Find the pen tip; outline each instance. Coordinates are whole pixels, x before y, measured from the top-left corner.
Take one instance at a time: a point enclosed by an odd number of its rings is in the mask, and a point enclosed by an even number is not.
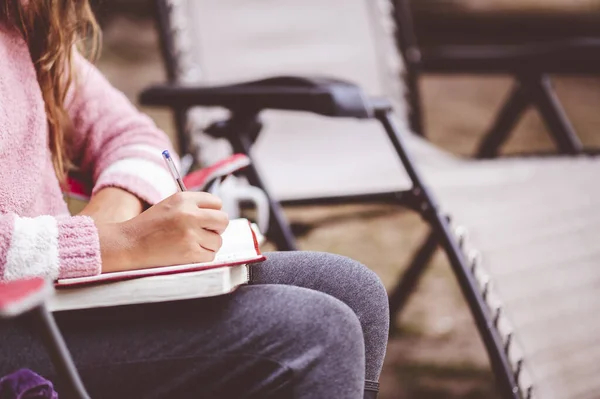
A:
[[[170,154],[168,150],[164,150],[162,153],[162,155],[166,158],[170,158]]]

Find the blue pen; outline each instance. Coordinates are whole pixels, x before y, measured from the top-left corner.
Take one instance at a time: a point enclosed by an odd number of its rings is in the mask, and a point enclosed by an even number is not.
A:
[[[167,166],[178,187],[179,191],[183,192],[187,190],[181,177],[168,150],[163,150],[162,154]]]

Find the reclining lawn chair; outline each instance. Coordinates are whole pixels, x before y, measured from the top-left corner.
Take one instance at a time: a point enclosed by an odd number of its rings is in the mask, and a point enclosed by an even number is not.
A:
[[[28,319],[33,323],[45,346],[55,367],[58,383],[62,385],[61,398],[85,399],[89,398],[67,348],[51,314],[46,308],[45,303],[49,296],[53,294],[53,288],[51,284],[42,278],[31,278],[33,279],[18,280],[7,282],[0,282],[0,321],[11,318]]]
[[[145,105],[168,106],[175,109],[185,152],[196,155],[195,140],[202,146],[198,160],[219,154],[223,142],[230,143],[234,151],[248,153],[253,160],[247,175],[249,182],[266,190],[273,205],[270,235],[282,249],[294,248],[293,238],[278,208],[279,204],[341,203],[361,201],[388,202],[410,207],[421,214],[433,233],[400,285],[409,288],[415,285],[428,257],[439,243],[448,257],[487,350],[501,393],[508,398],[553,398],[596,397],[600,395],[600,352],[593,347],[597,339],[595,313],[600,306],[596,286],[600,280],[600,251],[595,244],[600,232],[600,191],[595,176],[600,160],[593,156],[537,157],[476,161],[457,158],[438,149],[407,131],[401,80],[402,62],[397,50],[391,4],[383,0],[274,1],[248,2],[237,0],[156,0],[163,44],[171,84],[152,87],[140,95]],[[220,107],[229,111],[229,117],[204,128],[213,115],[197,107]],[[452,212],[452,220],[470,228],[450,224],[448,215],[437,203]],[[392,294],[392,305],[399,305],[402,295]],[[346,79],[363,87],[364,92],[353,84],[334,79]],[[391,98],[393,105],[377,97]]]

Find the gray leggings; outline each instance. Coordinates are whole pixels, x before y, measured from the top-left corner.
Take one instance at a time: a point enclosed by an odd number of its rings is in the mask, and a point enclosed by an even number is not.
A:
[[[360,264],[347,258],[323,253],[267,253],[268,260],[253,267],[252,285],[239,288],[233,295],[198,300],[61,313],[55,315],[91,396],[96,398],[363,398],[363,388],[375,387],[381,370],[388,337],[388,305],[386,291],[375,274]],[[24,326],[4,322],[0,327],[0,377],[19,367],[28,367],[45,376],[54,378],[51,365],[39,343]]]

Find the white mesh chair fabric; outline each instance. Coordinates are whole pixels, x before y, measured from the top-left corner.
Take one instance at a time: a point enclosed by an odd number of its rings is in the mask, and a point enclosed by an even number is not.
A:
[[[406,130],[405,137],[409,151],[442,207],[460,227],[458,232],[469,231],[463,247],[466,255],[473,261],[473,271],[493,313],[499,316],[498,326],[525,396],[547,398],[600,398],[600,345],[596,346],[598,339],[600,302],[600,204],[599,159],[591,157],[507,159],[484,161],[464,160],[443,152]],[[382,95],[394,99],[401,126],[406,126],[400,74],[403,67],[392,40],[394,29],[386,0],[263,0],[259,2],[236,0],[169,0],[174,6],[173,24],[179,27],[177,41],[184,60],[179,78],[181,82],[212,84],[230,83],[276,75],[328,75],[358,83],[370,95]],[[380,125],[374,122],[332,119],[301,113],[268,111],[264,113],[265,128],[253,149],[257,167],[274,197],[281,200],[410,189],[410,182]],[[228,150],[224,143],[217,143],[198,132],[211,116],[210,112],[194,110],[191,120],[201,143],[204,160],[223,156]]]

